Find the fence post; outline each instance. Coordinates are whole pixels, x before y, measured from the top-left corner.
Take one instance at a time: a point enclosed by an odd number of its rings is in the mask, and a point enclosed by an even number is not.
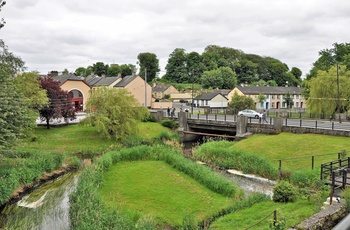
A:
[[[197,119],[199,120],[199,112],[197,115]]]
[[[324,164],[321,164],[321,168],[320,179],[322,182],[323,178],[323,170]]]
[[[347,169],[343,169],[342,172],[343,170],[342,181],[342,188],[345,189],[347,181]]]
[[[312,171],[314,168],[314,156],[312,156]]]
[[[341,157],[341,154],[342,153],[338,152],[338,161]]]
[[[208,114],[206,114],[206,120],[208,120]]]
[[[217,121],[217,114],[215,114],[215,121]]]
[[[315,129],[317,129],[317,119],[315,122]]]
[[[277,220],[277,210],[274,210],[274,226],[276,226]]]
[[[225,111],[224,120],[225,122],[226,120],[226,113]]]
[[[287,125],[287,117],[285,121],[286,127]]]
[[[300,119],[300,127],[302,127],[302,119]]]
[[[330,206],[332,203],[334,193],[335,181],[335,172],[332,172],[332,186],[330,196]]]
[[[332,130],[334,130],[334,122],[332,122]]]

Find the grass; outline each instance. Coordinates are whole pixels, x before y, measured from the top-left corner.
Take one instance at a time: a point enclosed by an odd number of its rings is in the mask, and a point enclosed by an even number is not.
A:
[[[104,150],[114,149],[120,144],[112,139],[107,139],[101,136],[97,131],[95,127],[80,125],[69,125],[71,126],[66,126],[48,129],[44,126],[40,126],[33,130],[33,135],[22,140],[17,148],[20,150],[30,150],[51,151],[59,153],[65,153],[74,154],[82,151],[97,152]],[[158,137],[159,133],[164,132],[171,133],[171,131],[158,123],[152,122],[143,122],[139,124],[139,131],[138,136],[145,140],[149,140]]]
[[[136,210],[144,215],[147,214],[157,217],[173,226],[181,226],[184,216],[194,216],[198,222],[206,217],[206,216],[217,212],[233,202],[233,199],[213,192],[187,175],[178,171],[162,161],[136,161],[132,162],[123,162],[115,165],[105,174],[103,186],[100,190],[100,194],[108,207],[118,207],[124,210]]]
[[[311,200],[309,201],[300,199],[293,203],[275,203],[271,201],[262,202],[254,205],[248,209],[245,209],[232,214],[227,215],[219,219],[211,225],[211,229],[218,229],[222,230],[229,229],[246,229],[251,226],[258,222],[271,213],[275,210],[277,210],[277,220],[284,218],[286,222],[286,227],[289,228],[295,226],[299,223],[306,219],[310,216],[314,214],[315,210],[315,201]],[[269,226],[273,221],[273,214],[259,224],[249,229],[253,230],[257,230],[270,229]]]
[[[350,137],[340,137],[316,134],[303,134],[281,133],[277,135],[272,135],[256,134],[246,139],[236,143],[233,148],[236,148],[248,153],[256,154],[271,161],[278,167],[278,160],[282,158],[282,167],[290,170],[311,169],[311,157],[315,156],[315,168],[319,168],[322,163],[336,160],[338,156],[337,153],[343,150],[347,150],[349,157],[350,147]],[[324,156],[316,156],[317,155],[326,155]]]

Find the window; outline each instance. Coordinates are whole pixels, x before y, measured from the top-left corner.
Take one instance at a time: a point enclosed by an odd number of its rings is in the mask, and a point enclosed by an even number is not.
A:
[[[271,98],[274,99],[275,97],[275,95],[271,95]]]
[[[275,102],[272,102],[271,107],[271,108],[275,108]]]

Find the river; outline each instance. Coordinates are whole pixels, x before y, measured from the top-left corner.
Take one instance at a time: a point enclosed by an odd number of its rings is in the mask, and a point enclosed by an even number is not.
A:
[[[69,212],[69,194],[74,191],[78,180],[78,172],[69,173],[54,180],[43,184],[17,202],[6,206],[1,212],[0,217],[0,230],[20,230],[24,229],[29,230],[66,230],[70,229]],[[257,180],[233,174],[226,171],[220,171],[224,176],[238,184],[246,193],[248,195],[253,192],[260,192],[265,194],[271,196],[273,186],[262,181]],[[184,149],[184,155],[192,153],[187,152],[187,154]],[[187,145],[186,148],[191,147],[191,145]]]
[[[2,211],[0,215],[0,229],[13,230],[31,229],[40,230],[61,230],[70,229],[69,218],[69,194],[75,189],[78,178],[78,173],[69,173],[52,181],[47,182],[40,186],[28,195],[25,196],[16,203],[7,205]]]

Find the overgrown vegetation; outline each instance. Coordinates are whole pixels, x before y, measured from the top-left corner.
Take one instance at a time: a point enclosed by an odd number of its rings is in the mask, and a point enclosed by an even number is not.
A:
[[[99,194],[98,188],[103,186],[103,176],[109,170],[111,166],[119,162],[128,161],[144,160],[163,161],[175,169],[184,173],[215,192],[231,198],[231,199],[242,198],[243,193],[239,188],[224,178],[212,173],[211,170],[186,159],[172,148],[161,145],[151,147],[144,145],[131,148],[127,148],[119,151],[115,151],[104,154],[96,163],[83,173],[76,192],[72,196],[71,210],[72,224],[75,229],[90,229],[90,225],[99,230],[99,226],[92,224],[98,222],[100,223],[107,222],[109,228],[120,229],[126,224],[131,228],[139,229],[139,222],[146,220],[139,215],[132,215],[128,220],[128,215],[118,210],[104,207],[103,203]],[[155,221],[151,216],[148,223]],[[104,212],[104,216],[99,214]],[[114,219],[109,221],[109,217]]]

